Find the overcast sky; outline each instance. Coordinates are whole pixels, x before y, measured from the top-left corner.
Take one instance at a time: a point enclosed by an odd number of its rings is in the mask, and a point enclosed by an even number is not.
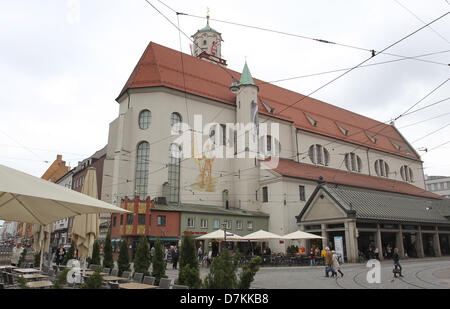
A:
[[[27,0],[1,1],[0,8],[0,103],[1,108],[0,135],[0,163],[40,177],[60,153],[72,168],[80,161],[106,145],[109,125],[118,115],[118,104],[114,101],[150,41],[180,50],[179,32],[144,0]],[[212,18],[267,28],[379,51],[450,10],[449,0],[418,1],[412,0],[367,0],[265,1],[164,0],[165,4],[180,12],[204,16],[208,6]],[[449,77],[450,67],[443,65],[450,62],[450,52],[422,58],[442,64],[407,60],[355,70],[314,94],[315,98],[384,122],[401,114]],[[222,33],[224,41],[222,51],[230,69],[241,71],[246,59],[254,77],[267,81],[272,81],[338,69],[351,67],[370,57],[369,52],[210,21],[211,26]],[[424,29],[387,51],[404,56],[413,56],[450,50],[450,14]],[[398,128],[437,116],[444,116],[402,129],[402,133],[411,142],[450,123],[450,100],[401,119],[395,123]],[[427,153],[422,152],[426,175],[450,175],[449,144]],[[307,95],[343,72],[292,80],[275,84]],[[450,140],[450,126],[413,144],[416,148],[432,148]],[[180,28],[190,36],[207,23],[204,19],[180,15]],[[417,105],[416,109],[446,98],[450,96],[450,81]],[[151,0],[164,14],[177,24],[176,15],[158,1]],[[396,59],[392,56],[379,55],[370,60],[367,64]],[[189,41],[182,35],[182,52],[189,53]]]

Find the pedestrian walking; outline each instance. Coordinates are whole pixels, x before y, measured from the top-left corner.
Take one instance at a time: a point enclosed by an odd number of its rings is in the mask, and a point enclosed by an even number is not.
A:
[[[332,267],[333,254],[330,250],[329,247],[326,247],[325,250],[325,277],[329,277],[329,272],[332,272],[333,277],[336,274]]]
[[[153,261],[153,258],[155,250],[154,245],[152,248],[151,246],[150,253],[151,261]]]
[[[20,257],[23,251],[23,249],[19,240],[16,245],[17,246],[12,249],[11,265],[14,266],[19,266],[18,263],[20,259]]]
[[[202,248],[200,245],[197,252],[198,259],[200,263],[203,259],[203,255]]]
[[[338,254],[334,251],[331,252],[333,253],[332,260],[332,267],[334,271],[333,275],[331,276],[337,276],[337,272],[339,272],[342,278],[344,276],[343,272],[340,269],[339,257]]]
[[[175,245],[172,250],[172,254],[171,254],[173,266],[173,269],[177,269],[178,257],[179,256],[177,247]]]
[[[399,262],[400,256],[399,258],[398,250],[399,252],[398,248],[394,248],[394,252],[392,256],[394,263],[394,268],[393,273],[394,271],[394,277],[397,277],[397,272],[398,272],[400,277],[403,277],[402,272],[402,268]]]
[[[315,260],[315,252],[314,248],[311,248],[310,253],[310,266],[314,266],[316,265]]]
[[[169,251],[167,247],[164,249],[164,256],[165,268],[167,268],[168,259]]]

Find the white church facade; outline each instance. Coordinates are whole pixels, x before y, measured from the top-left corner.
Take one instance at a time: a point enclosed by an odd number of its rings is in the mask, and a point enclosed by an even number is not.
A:
[[[344,202],[336,196],[338,188],[344,187],[351,191],[375,192],[382,195],[393,194],[401,200],[405,198],[420,199],[440,204],[440,197],[425,190],[422,162],[419,155],[392,124],[386,124],[253,78],[247,63],[241,73],[228,69],[221,53],[222,35],[208,25],[193,36],[194,45],[190,56],[152,42],[148,46],[116,100],[119,105],[119,116],[110,124],[107,154],[104,167],[103,188],[104,200],[119,205],[124,196],[156,199],[181,212],[180,232],[191,229],[209,231],[222,227],[223,222],[210,222],[219,209],[228,217],[230,230],[243,236],[261,228],[282,236],[302,228],[325,236],[322,244],[303,242],[303,246],[330,245],[334,234],[343,235],[347,260],[356,261],[358,253],[358,215],[337,205]],[[255,123],[255,110],[259,126],[267,124],[269,137],[262,139],[256,138],[257,148],[265,152],[266,160],[250,157],[249,132],[245,135],[247,144],[241,149],[247,158],[237,158],[241,153],[236,147],[238,133],[227,128],[227,124]],[[224,158],[212,157],[205,150],[200,157],[192,157],[199,145],[208,141],[215,147],[226,146],[233,148],[232,157]],[[433,221],[434,245],[449,236],[447,220],[442,214]],[[381,247],[380,221],[369,227],[368,243],[373,240]],[[191,147],[176,145],[180,135],[172,135],[172,128],[192,136]],[[292,242],[270,241],[271,252],[284,252]],[[198,130],[194,125],[201,115],[203,129],[201,142],[193,136]],[[279,157],[278,164],[269,169],[267,161]],[[401,228],[403,218],[397,218],[395,233]],[[278,132],[270,132],[276,123]],[[414,222],[417,232],[421,223]],[[216,122],[216,127],[203,127]],[[177,159],[178,152],[186,156]],[[186,158],[189,150],[192,158]],[[358,198],[364,199],[362,192]]]

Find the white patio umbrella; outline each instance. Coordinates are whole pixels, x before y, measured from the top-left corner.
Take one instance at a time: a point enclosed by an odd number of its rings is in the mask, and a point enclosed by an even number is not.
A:
[[[99,214],[83,214],[75,217],[73,223],[72,238],[78,250],[78,255],[80,258],[84,258],[84,262],[88,257],[92,257],[93,245],[99,234]],[[87,170],[84,182],[80,193],[82,193],[97,199],[98,197],[97,179],[96,174],[96,169],[90,166]]]
[[[323,237],[313,234],[301,231],[299,231],[299,230],[294,232],[283,236],[282,239],[291,240],[314,239],[322,239]]]
[[[197,237],[195,238],[198,240],[216,239],[219,240],[225,240],[225,237],[226,235],[226,240],[240,240],[243,238],[242,237],[236,234],[228,232],[225,234],[226,233],[222,230],[220,229],[213,232]]]
[[[242,237],[242,240],[256,241],[262,243],[263,241],[272,240],[282,239],[282,236],[269,232],[263,230],[259,230],[259,231],[252,233]],[[263,250],[263,249],[261,244],[261,254]]]
[[[129,211],[123,209],[64,187],[5,166],[0,165],[0,219],[5,220],[39,224],[43,226],[65,218],[88,213],[128,213]],[[41,268],[42,266],[42,258],[43,250],[41,250]]]
[[[259,241],[270,240],[283,239],[283,236],[278,235],[273,233],[262,230],[259,230],[259,231],[252,233],[242,237],[242,240],[252,240]]]
[[[32,232],[34,241],[33,246],[36,252],[38,252],[42,250],[43,253],[49,253],[50,247],[50,236],[53,231],[54,231],[53,226],[53,224],[49,224],[45,226],[44,226],[37,224],[33,224],[33,227]],[[42,257],[42,252],[41,255]],[[50,259],[51,261],[51,256]]]

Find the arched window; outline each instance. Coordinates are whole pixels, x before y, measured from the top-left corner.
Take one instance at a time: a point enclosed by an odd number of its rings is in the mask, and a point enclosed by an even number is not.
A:
[[[385,177],[389,177],[389,166],[384,160],[380,159],[375,161],[375,171],[378,176]]]
[[[229,192],[228,190],[224,190],[222,193],[222,199],[224,208],[227,209],[229,208]]]
[[[179,145],[175,144],[171,144],[169,148],[169,157],[168,172],[169,194],[169,203],[179,203],[179,197],[180,175],[180,149]]]
[[[345,154],[345,163],[347,170],[357,172],[361,172],[362,165],[362,161],[360,157],[354,153],[352,152],[353,153],[349,153]]]
[[[142,200],[146,199],[147,195],[149,165],[150,144],[146,142],[141,142],[137,148],[136,168],[135,179],[135,192],[138,197]]]
[[[181,130],[181,126],[177,124],[180,124],[182,120],[181,115],[175,112],[171,114],[171,118],[170,121],[171,127],[174,131],[179,132]]]
[[[316,145],[312,145],[309,149],[309,157],[311,161],[315,164],[318,164],[328,166],[329,162],[329,153],[327,149],[321,145],[317,144]]]
[[[400,168],[400,170],[401,176],[403,180],[408,182],[412,182],[414,181],[413,177],[413,173],[411,168],[409,166],[405,165]]]
[[[148,129],[151,123],[151,112],[148,110],[144,110],[140,112],[139,117],[139,128],[142,129]]]

